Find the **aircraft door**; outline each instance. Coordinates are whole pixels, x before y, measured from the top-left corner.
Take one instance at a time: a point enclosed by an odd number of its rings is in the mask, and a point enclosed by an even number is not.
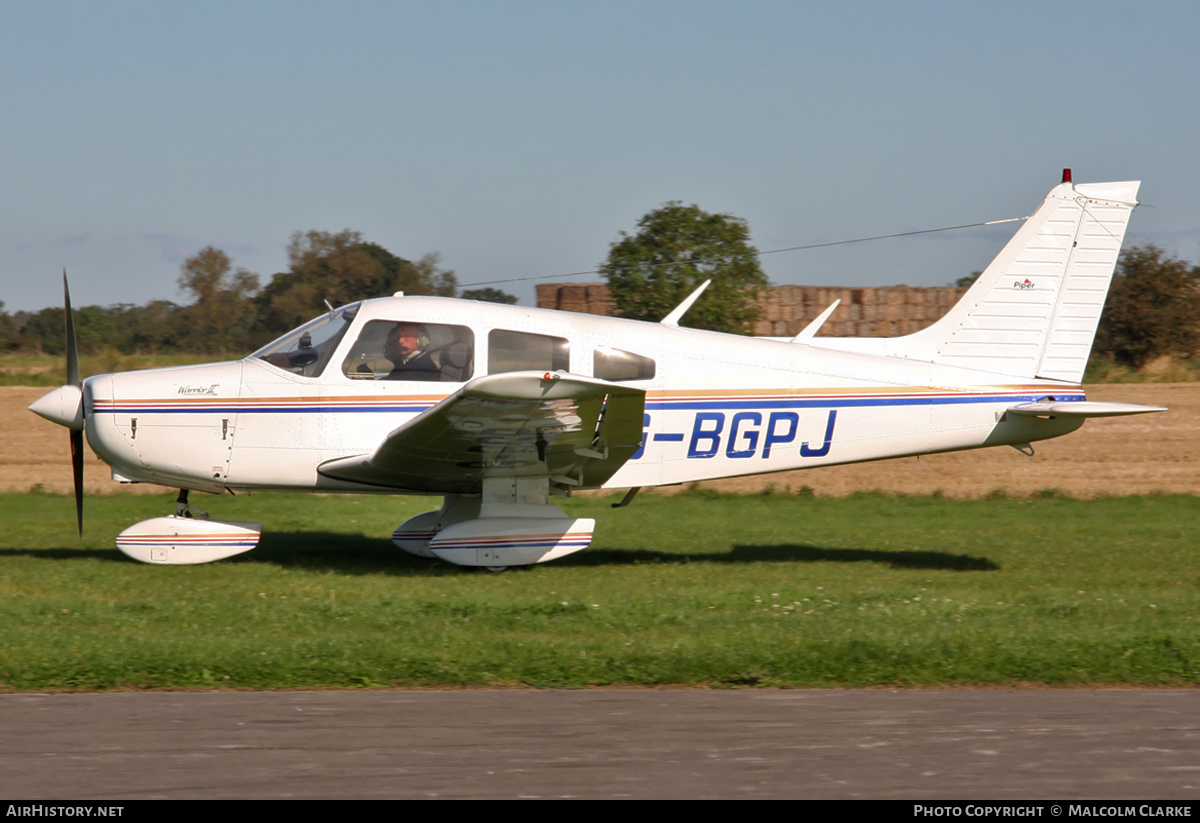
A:
[[[237,435],[230,453],[228,485],[233,488],[291,488],[315,485],[321,422],[320,386],[314,381],[297,377],[248,361],[245,368]]]

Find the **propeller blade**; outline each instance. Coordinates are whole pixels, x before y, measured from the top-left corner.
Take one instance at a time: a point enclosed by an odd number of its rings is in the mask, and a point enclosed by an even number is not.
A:
[[[65,313],[66,352],[67,358],[67,384],[76,386],[80,385],[78,353],[76,335],[73,320],[73,314],[71,306],[66,272],[64,267],[63,273]]]
[[[80,380],[77,341],[74,325],[66,271],[64,266],[63,275],[65,311],[65,324],[67,367],[67,384],[78,388],[82,385]],[[83,475],[84,457],[83,430],[70,430],[70,443],[78,532],[82,538],[83,512]]]
[[[69,432],[70,438],[71,454],[75,497],[78,532],[82,538],[83,512],[83,469],[84,463],[83,430],[73,430]]]

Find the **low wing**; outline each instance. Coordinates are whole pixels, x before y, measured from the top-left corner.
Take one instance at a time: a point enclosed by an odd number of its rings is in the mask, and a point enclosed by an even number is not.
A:
[[[1091,401],[1039,401],[1017,404],[1008,408],[1006,412],[1018,415],[1041,417],[1072,417],[1079,418],[1115,416],[1167,411],[1165,407],[1148,406],[1133,404]]]
[[[577,375],[539,372],[514,372],[478,378],[430,409],[390,433],[373,453],[330,460],[318,467],[319,473],[333,478],[391,488],[447,494],[480,492],[484,477],[549,477],[552,483],[568,487],[598,487],[607,480],[636,452],[642,438],[644,390]]]

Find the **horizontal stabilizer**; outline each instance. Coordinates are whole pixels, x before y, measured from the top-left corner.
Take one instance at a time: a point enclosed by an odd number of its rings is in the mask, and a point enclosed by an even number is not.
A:
[[[1165,407],[1150,406],[1122,403],[1087,401],[1039,401],[1013,405],[1006,410],[1010,413],[1024,416],[1045,417],[1049,416],[1083,418],[1116,416],[1168,411]]]

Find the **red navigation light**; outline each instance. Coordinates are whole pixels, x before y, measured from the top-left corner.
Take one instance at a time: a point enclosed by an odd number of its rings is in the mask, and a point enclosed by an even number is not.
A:
[[[1072,173],[1070,168],[1064,168],[1062,175],[1062,183],[1066,184],[1072,182]]]

